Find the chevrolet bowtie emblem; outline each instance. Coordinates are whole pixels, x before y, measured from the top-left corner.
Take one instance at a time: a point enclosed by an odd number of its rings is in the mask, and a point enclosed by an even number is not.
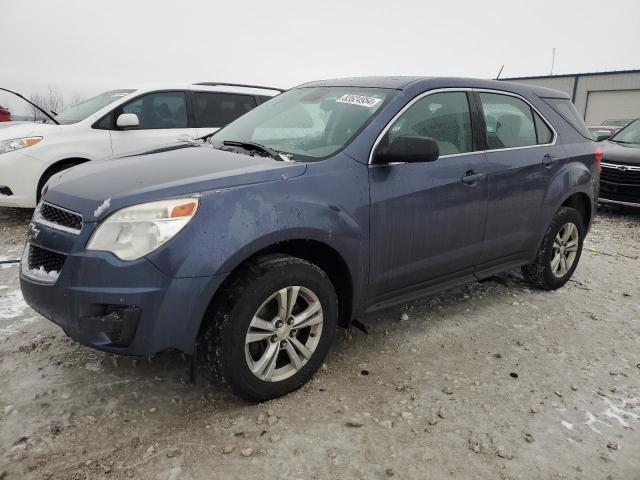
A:
[[[626,171],[630,168],[624,165],[620,165],[616,167],[618,168],[617,169],[621,171]]]

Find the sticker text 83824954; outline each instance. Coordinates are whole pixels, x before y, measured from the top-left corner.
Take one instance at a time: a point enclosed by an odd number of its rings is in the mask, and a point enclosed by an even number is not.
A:
[[[339,103],[344,103],[372,108],[376,106],[381,100],[380,98],[366,96],[362,95],[346,94],[336,100]]]

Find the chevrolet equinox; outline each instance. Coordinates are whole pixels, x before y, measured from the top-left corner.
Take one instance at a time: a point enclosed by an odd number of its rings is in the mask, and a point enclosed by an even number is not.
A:
[[[494,81],[455,78],[377,77],[320,81],[301,85],[267,101],[209,137],[173,144],[128,157],[92,162],[55,175],[45,186],[30,226],[19,275],[25,301],[79,342],[109,352],[147,357],[170,347],[199,356],[214,378],[245,398],[260,401],[280,396],[302,386],[322,364],[338,327],[347,327],[359,315],[519,267],[526,281],[542,289],[557,289],[566,283],[576,269],[597,198],[601,155],[566,94],[545,88]]]

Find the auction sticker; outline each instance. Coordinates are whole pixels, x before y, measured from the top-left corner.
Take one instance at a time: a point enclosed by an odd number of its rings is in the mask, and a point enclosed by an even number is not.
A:
[[[372,108],[378,104],[382,99],[363,95],[346,94],[336,100],[339,103],[344,103],[362,106]]]

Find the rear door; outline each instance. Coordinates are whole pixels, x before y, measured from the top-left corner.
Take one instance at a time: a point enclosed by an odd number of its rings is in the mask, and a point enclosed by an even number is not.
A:
[[[428,287],[430,283],[442,282],[449,278],[458,278],[471,275],[481,254],[486,216],[487,200],[486,159],[473,133],[473,99],[469,91],[446,91],[430,93],[415,101],[393,123],[376,148],[384,148],[399,136],[425,136],[438,141],[441,157],[434,162],[416,163],[372,164],[369,168],[371,205],[370,210],[371,251],[370,258],[370,294],[375,303],[384,302],[387,296],[395,296]]]
[[[243,115],[257,106],[256,96],[244,94],[213,92],[199,92],[197,91],[193,93],[195,115],[197,130],[200,137],[216,131]]]
[[[489,269],[493,266],[512,260],[518,263],[536,249],[541,229],[545,227],[542,216],[544,199],[551,177],[564,161],[566,153],[550,123],[525,99],[517,95],[505,92],[487,91],[477,91],[476,96],[484,122],[487,149],[489,198],[485,242],[478,269]]]
[[[113,113],[111,136],[113,154],[116,156],[139,150],[156,147],[161,145],[195,138],[197,132],[190,120],[186,91],[172,90],[145,94],[130,101],[117,108]],[[116,124],[118,116],[123,113],[133,113],[137,115],[139,120],[139,126],[125,129],[118,128]]]

